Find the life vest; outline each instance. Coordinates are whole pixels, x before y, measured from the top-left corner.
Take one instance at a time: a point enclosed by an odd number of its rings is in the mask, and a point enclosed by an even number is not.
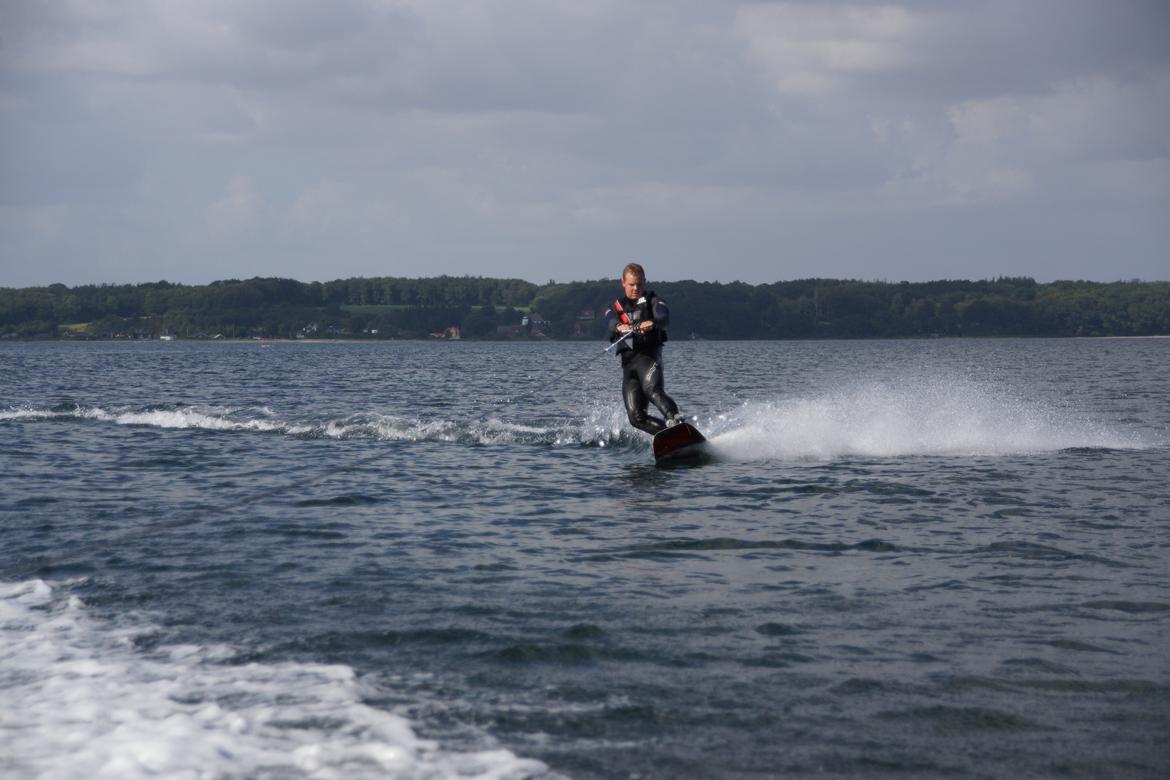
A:
[[[612,305],[612,309],[617,315],[621,323],[628,325],[632,324],[629,316],[621,305],[620,300],[615,299]]]
[[[614,299],[612,308],[621,323],[635,327],[635,322],[649,321],[655,322],[653,312],[656,295],[651,291],[644,296],[646,304],[643,310],[644,316],[639,316],[635,319],[630,316],[631,313],[638,314],[626,310],[622,305],[620,299]],[[667,339],[667,333],[657,326],[646,334],[636,333],[635,338],[642,342],[645,346],[659,346],[665,343]]]

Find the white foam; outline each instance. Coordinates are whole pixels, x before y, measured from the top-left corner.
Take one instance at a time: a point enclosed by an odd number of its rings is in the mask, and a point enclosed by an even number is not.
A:
[[[1145,449],[1152,444],[1136,432],[1115,429],[1069,410],[1055,408],[1009,394],[1001,389],[956,379],[917,379],[899,384],[868,383],[832,391],[813,397],[748,403],[707,423],[712,444],[723,457],[734,459],[828,460],[845,457],[956,456],[1032,454],[1071,448]]]
[[[1156,446],[1150,437],[1095,421],[1084,415],[1014,395],[1003,388],[950,377],[913,376],[890,382],[859,383],[813,396],[749,402],[727,413],[695,420],[723,458],[743,460],[778,459],[821,461],[844,457],[893,457],[919,455],[967,456],[1039,453],[1079,447],[1129,449]],[[122,407],[72,407],[66,410],[14,406],[0,413],[0,421],[76,418],[147,427],[276,433],[295,436],[392,441],[435,441],[483,444],[608,445],[623,443],[642,447],[646,439],[629,427],[620,403],[589,402],[584,418],[547,425],[515,423],[494,416],[462,420],[432,419],[366,412],[333,418],[288,420],[266,407],[194,406],[162,409]]]
[[[584,428],[571,424],[544,426],[509,422],[495,417],[460,421],[412,417],[365,412],[329,419],[293,421],[281,418],[268,407],[248,408],[197,406],[161,409],[112,406],[75,406],[62,411],[19,407],[0,412],[0,420],[87,419],[120,425],[175,429],[197,429],[217,431],[250,431],[338,439],[374,439],[386,441],[436,441],[490,444],[526,443],[566,444],[593,441],[607,433],[595,424],[587,424]]]
[[[83,411],[82,416],[92,419],[114,422],[123,425],[138,425],[162,428],[181,429],[191,428],[227,431],[242,430],[288,432],[291,427],[284,423],[262,419],[234,419],[228,416],[232,410],[209,410],[193,408],[185,408],[170,410],[124,411],[112,412],[97,408]]]
[[[641,433],[635,431],[628,423],[625,410],[620,402],[594,402],[585,421],[582,431],[581,442],[596,442],[603,446],[618,441],[625,435],[640,441],[644,438]]]
[[[456,441],[459,436],[459,429],[453,422],[445,420],[433,420],[427,421],[414,418],[372,413],[364,413],[349,416],[340,420],[327,421],[318,429],[320,434],[329,438],[373,438],[390,441]]]
[[[267,776],[297,778],[477,778],[503,780],[550,776],[545,765],[501,749],[462,753],[441,749],[435,742],[418,738],[406,719],[361,703],[361,682],[348,666],[296,663],[231,665],[222,661],[233,654],[228,647],[174,646],[147,655],[133,648],[133,638],[144,629],[119,629],[91,618],[78,598],[60,598],[45,581],[0,584],[0,771],[12,777],[68,778],[206,778]]]
[[[620,435],[620,426],[611,420],[603,424],[595,413],[582,424],[567,421],[556,425],[528,424],[504,420],[494,416],[458,421],[442,419],[427,420],[411,417],[370,413],[363,413],[336,420],[328,421],[314,429],[317,434],[329,438],[373,438],[386,441],[434,441],[471,443],[489,445],[522,443],[533,444],[549,444],[557,446],[597,442],[604,443]]]
[[[57,414],[52,411],[27,407],[17,407],[4,410],[0,410],[0,421],[7,420],[38,419],[44,419],[57,416]]]
[[[71,418],[94,420],[122,425],[153,427],[171,429],[199,429],[223,431],[252,431],[300,434],[312,432],[311,427],[273,419],[274,413],[269,407],[247,408],[204,406],[183,407],[172,409],[135,409],[127,407],[75,406],[65,410],[22,407],[0,411],[0,420],[29,420]]]

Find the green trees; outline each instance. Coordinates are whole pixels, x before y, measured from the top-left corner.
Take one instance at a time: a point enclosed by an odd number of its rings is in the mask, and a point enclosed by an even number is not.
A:
[[[307,283],[281,278],[231,279],[195,286],[156,282],[133,285],[95,285],[0,289],[0,337],[86,336],[99,338],[149,336],[171,333],[181,337],[224,336],[387,338],[424,338],[455,325],[466,338],[514,338],[523,312],[544,318],[539,331],[553,338],[600,338],[603,333],[602,315],[620,289],[613,279],[536,286],[524,280],[444,276],[426,279],[379,277]],[[970,336],[1132,336],[1170,334],[1170,282],[1097,283],[1070,280],[1041,285],[1026,277],[976,281],[948,280],[918,283],[820,279],[804,279],[757,285],[692,281],[651,282],[653,289],[671,306],[673,336],[730,339]]]

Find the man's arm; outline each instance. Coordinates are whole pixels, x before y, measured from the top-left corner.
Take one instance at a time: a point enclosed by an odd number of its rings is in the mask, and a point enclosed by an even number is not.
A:
[[[653,303],[653,310],[652,315],[656,326],[664,329],[669,326],[669,320],[670,316],[668,307],[661,299],[655,296]]]
[[[611,307],[606,312],[604,316],[606,324],[608,338],[611,343],[615,341],[620,336],[622,331],[619,330],[620,318],[617,312]]]

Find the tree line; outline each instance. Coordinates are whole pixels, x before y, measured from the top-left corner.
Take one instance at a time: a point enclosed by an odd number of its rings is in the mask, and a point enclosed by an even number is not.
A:
[[[539,285],[517,279],[442,276],[431,278],[356,278],[307,283],[283,278],[230,279],[201,286],[162,282],[138,284],[0,288],[0,338],[138,338],[171,335],[182,338],[418,338],[460,332],[463,338],[602,338],[602,314],[621,289],[614,279]],[[671,307],[673,338],[745,339],[886,338],[984,336],[1137,336],[1170,334],[1170,282],[1114,282],[1060,281],[1042,284],[1024,276],[980,281],[944,280],[919,283],[810,279],[761,284],[678,281],[650,284]]]

